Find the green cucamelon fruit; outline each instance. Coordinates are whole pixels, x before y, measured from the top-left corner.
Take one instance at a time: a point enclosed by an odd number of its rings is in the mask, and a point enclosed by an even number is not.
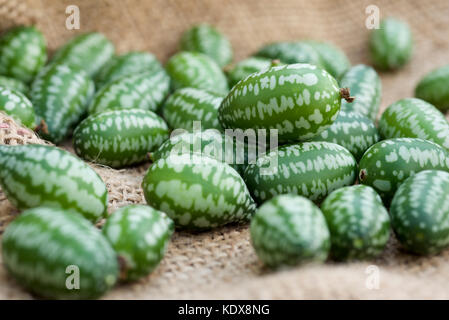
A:
[[[223,72],[213,59],[204,54],[196,52],[189,52],[183,51],[172,56],[166,64],[166,70],[171,79],[171,86],[173,90],[185,87],[190,87],[212,91],[225,96],[229,91],[227,80]]]
[[[75,130],[73,137],[74,150],[78,155],[86,160],[116,168],[120,168],[126,166],[140,163],[146,160],[149,152],[159,147],[168,137],[168,129],[166,123],[157,115],[151,111],[136,109],[129,109],[125,110],[113,110],[90,116],[81,122]]]
[[[420,172],[404,181],[399,187],[393,198],[390,209],[392,225],[398,240],[407,251],[417,254],[422,255],[436,254],[449,247],[449,173],[437,170],[426,170]]]
[[[21,92],[23,94],[28,95],[29,91],[28,87],[25,83],[20,80],[11,77],[1,76],[0,74],[0,86],[3,87]]]
[[[124,281],[134,281],[149,274],[155,269],[162,259],[164,255],[174,229],[173,222],[166,214],[162,212],[145,205],[128,205],[113,212],[107,220],[102,229],[103,234],[108,240],[117,254],[120,265],[120,279]]]
[[[449,91],[448,87],[449,79],[449,65],[446,65],[433,70],[428,73],[420,80],[415,89],[415,97],[419,98],[428,102],[437,107],[440,111],[445,112],[449,110]]]
[[[249,164],[244,173],[244,179],[256,202],[261,203],[272,198],[277,195],[286,193],[297,194],[306,197],[315,202],[319,202],[334,190],[354,183],[356,176],[356,168],[357,164],[351,153],[343,147],[333,143],[325,142],[304,142],[280,147],[258,158],[255,164]]]
[[[417,138],[395,138],[381,141],[370,147],[365,153],[359,163],[359,182],[372,187],[377,191],[387,205],[389,204],[399,185],[408,177],[415,174],[420,171],[434,169],[438,170],[449,171],[449,152],[440,146],[430,141]]]
[[[32,145],[10,146],[1,145],[0,150],[0,184],[9,201],[19,209],[26,209],[41,206],[53,207],[80,213],[92,222],[96,222],[107,215],[107,190],[105,184],[95,171],[81,160],[70,153],[55,147],[43,145]]]
[[[162,115],[171,129],[184,129],[188,131],[194,130],[194,121],[200,121],[201,127],[203,129],[216,129],[221,131],[222,128],[218,120],[218,110],[220,105],[223,100],[223,96],[206,90],[193,88],[182,88],[175,91],[166,101],[162,109]]]
[[[272,60],[279,59],[282,63],[291,64],[304,63],[311,64],[315,65],[319,67],[323,67],[321,59],[319,54],[309,43],[298,41],[294,42],[276,42],[266,45],[259,50],[254,56],[268,58]]]
[[[47,60],[47,47],[45,39],[43,35],[38,29],[33,26],[19,26],[8,31],[0,37],[0,75],[14,78],[27,83],[33,80],[39,71],[45,64]]]
[[[22,285],[41,297],[53,299],[92,299],[97,298],[106,292],[116,283],[118,274],[118,267],[116,255],[110,244],[98,229],[79,215],[60,209],[44,207],[39,207],[26,210],[7,226],[2,238],[2,251],[3,263],[10,274]]]
[[[52,64],[63,64],[72,66],[83,70],[90,76],[94,77],[101,68],[113,57],[115,49],[113,44],[103,34],[95,32],[81,34],[73,38],[56,51],[51,61]]]
[[[230,87],[232,87],[245,78],[254,73],[270,68],[272,65],[272,59],[261,57],[250,57],[246,59],[239,62],[232,67],[227,73],[227,75]]]
[[[330,232],[331,246],[331,257],[336,260],[355,260],[370,259],[379,255],[384,249],[390,237],[390,219],[387,211],[384,206],[380,197],[373,188],[363,185],[355,185],[341,188],[332,192],[322,203],[321,208],[326,220]]]
[[[379,132],[384,139],[404,137],[425,139],[436,143],[449,150],[449,123],[441,112],[432,105],[420,99],[412,98],[406,98],[398,101],[390,105],[382,114],[379,123]]]
[[[145,72],[121,77],[104,85],[94,96],[88,108],[88,114],[93,114],[100,113],[108,110],[127,109],[137,108],[147,110],[156,111],[165,99],[169,92],[170,84],[170,79],[164,70],[160,70],[153,73]]]
[[[99,89],[107,83],[115,80],[124,76],[129,76],[133,74],[146,72],[150,73],[156,73],[164,69],[158,59],[153,54],[145,52],[130,52],[125,54],[112,57],[99,71],[95,77],[96,88]]]
[[[37,118],[37,123],[45,122],[45,126],[41,126],[39,133],[42,137],[56,143],[61,142],[79,122],[86,112],[87,106],[94,92],[94,84],[84,71],[65,65],[50,65],[43,68],[32,83],[30,95],[34,106]]]
[[[359,161],[366,150],[371,146],[379,141],[380,137],[377,129],[373,121],[366,117],[356,112],[350,112],[340,111],[338,117],[332,125],[310,140],[313,141],[325,141],[335,143],[341,145],[351,152],[357,161]]]
[[[347,111],[352,111],[357,112],[375,121],[379,112],[381,97],[382,86],[380,78],[377,73],[372,67],[360,64],[349,69],[340,80],[340,86],[349,88],[351,95],[355,97],[355,100],[351,103],[342,100],[341,109]]]
[[[35,114],[33,106],[29,99],[25,95],[18,91],[4,87],[0,86],[0,111],[2,111],[9,115],[20,124],[33,129],[35,128]]]
[[[370,42],[371,58],[375,67],[385,70],[390,70],[399,68],[406,64],[410,59],[412,54],[413,44],[412,34],[408,25],[404,22],[395,18],[390,17],[381,20],[379,28],[372,31]]]
[[[251,222],[250,229],[251,242],[260,260],[269,267],[274,268],[289,266],[293,266],[301,263],[322,262],[326,260],[329,252],[330,244],[330,234],[323,215],[319,208],[309,200],[300,196],[287,194],[285,195],[279,195],[264,203],[256,212]]]
[[[230,92],[224,99],[219,110],[219,120],[223,128],[242,129],[262,129],[267,130],[274,129],[278,130],[278,139],[280,143],[309,139],[323,131],[335,121],[339,112],[343,93],[341,92],[335,79],[324,70],[310,64],[293,64],[291,65],[277,66],[251,75],[233,87]]]
[[[210,57],[222,68],[232,61],[233,54],[230,41],[220,32],[213,26],[206,24],[198,24],[185,31],[181,38],[180,45],[180,49],[183,51],[200,52]]]
[[[248,221],[254,212],[256,207],[244,182],[237,172],[227,164],[206,156],[202,156],[195,154],[182,154],[181,156],[173,155],[157,160],[148,170],[142,184],[146,201],[151,206],[168,214],[174,221],[177,227],[194,230],[202,230],[220,226],[233,222]]]

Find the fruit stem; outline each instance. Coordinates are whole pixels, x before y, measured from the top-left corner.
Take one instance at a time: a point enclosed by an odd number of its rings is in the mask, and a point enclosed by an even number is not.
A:
[[[48,127],[44,119],[42,119],[39,125],[37,125],[34,131],[36,132],[41,131],[45,134],[49,134]]]
[[[355,97],[351,97],[349,88],[341,88],[340,90],[340,94],[341,98],[346,100],[349,103],[353,102],[355,99]]]

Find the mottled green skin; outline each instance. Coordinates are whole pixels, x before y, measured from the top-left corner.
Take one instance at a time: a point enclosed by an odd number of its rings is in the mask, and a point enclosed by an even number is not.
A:
[[[63,64],[73,66],[82,69],[90,76],[94,77],[101,68],[113,57],[115,49],[111,41],[106,38],[103,34],[95,32],[89,32],[91,33],[86,33],[76,36],[70,40],[64,45],[56,51],[51,61],[52,64]]]
[[[351,152],[357,161],[359,161],[366,150],[371,146],[379,141],[380,137],[377,129],[373,121],[363,115],[353,112],[340,111],[336,121],[331,126],[310,140],[311,141],[325,141],[335,143],[341,145]]]
[[[404,22],[395,18],[390,18],[382,19],[379,28],[372,31],[370,42],[371,58],[376,68],[384,70],[391,70],[400,68],[410,60],[412,54],[413,44],[412,34],[408,25]]]
[[[77,214],[60,209],[41,207],[25,210],[12,222],[7,227],[2,238],[2,251],[3,263],[8,271],[20,284],[41,297],[53,299],[91,299],[98,298],[112,287],[116,282],[118,274],[118,266],[115,252],[100,231],[87,221]],[[76,266],[79,270],[79,289],[68,289],[74,284],[73,277],[76,273],[68,266]]]
[[[266,45],[259,50],[255,55],[255,56],[268,58],[272,60],[277,59],[286,64],[306,63],[315,65],[319,67],[323,67],[323,65],[319,53],[315,50],[311,44],[304,42],[296,41],[298,42],[277,42]]]
[[[47,48],[45,39],[42,33],[33,26],[19,26],[8,31],[0,37],[0,75],[15,78],[28,84],[45,64],[47,60]]]
[[[108,110],[129,109],[139,108],[139,109],[155,111],[161,106],[169,92],[170,88],[170,79],[163,69],[152,73],[149,72],[139,73],[121,77],[104,85],[99,91],[97,91],[88,108],[89,115],[103,112]]]
[[[185,87],[191,87],[216,92],[217,94],[226,95],[229,90],[226,77],[218,65],[211,58],[204,54],[196,52],[188,52],[184,51],[176,54],[170,58],[166,65],[166,70],[171,79],[171,86],[173,90]]]
[[[231,88],[239,82],[247,77],[252,74],[270,68],[272,65],[272,59],[261,57],[250,57],[243,60],[234,65],[232,69],[227,72],[228,81]]]
[[[227,164],[205,156],[184,154],[179,156],[175,155],[157,160],[149,169],[143,180],[142,186],[147,203],[153,207],[168,214],[174,221],[176,226],[180,228],[194,230],[204,230],[224,225],[233,222],[248,221],[254,212],[256,207],[244,182],[237,172]]]
[[[96,222],[107,215],[107,190],[104,183],[97,173],[84,162],[70,153],[61,149],[52,146],[40,145],[4,146],[0,147],[0,184],[9,201],[19,209],[26,209],[41,206],[58,208],[79,213],[92,222]]]
[[[33,106],[29,99],[25,95],[20,92],[13,89],[9,89],[5,87],[0,86],[0,111],[1,111],[9,115],[20,124],[21,124],[32,129],[35,127],[35,114]]]
[[[48,133],[42,129],[38,132],[40,136],[57,144],[67,137],[74,126],[78,124],[86,112],[87,106],[94,92],[94,83],[83,70],[63,65],[52,65],[43,68],[32,83],[30,97],[35,109],[38,125],[43,119],[47,127]]]
[[[403,137],[418,138],[429,140],[436,143],[449,150],[449,123],[441,112],[432,105],[422,100],[414,98],[406,98],[398,101],[390,105],[383,113],[379,121],[379,131],[383,139]]]
[[[346,87],[350,89],[350,94],[356,99],[351,103],[346,102],[344,99],[341,104],[341,110],[357,112],[375,121],[379,112],[379,106],[380,108],[382,86],[380,78],[375,70],[370,66],[359,64],[349,69],[340,80],[340,86],[344,88]]]
[[[147,72],[151,74],[164,70],[161,64],[153,54],[145,52],[130,52],[122,55],[112,57],[99,71],[96,75],[95,80],[97,90],[107,83],[115,80],[124,76],[129,76],[133,74]]]
[[[28,96],[29,90],[28,86],[25,83],[20,80],[13,78],[4,76],[0,76],[0,86],[3,87],[14,90],[18,91]]]
[[[244,173],[243,177],[256,202],[261,203],[272,198],[277,195],[289,193],[304,196],[317,203],[321,202],[328,194],[334,190],[354,183],[356,176],[356,168],[357,164],[351,153],[346,149],[336,144],[327,142],[304,142],[280,147],[258,158],[255,164],[249,164]]]
[[[164,120],[151,111],[136,109],[131,109],[127,110],[113,110],[90,116],[80,123],[74,132],[73,138],[74,150],[78,155],[86,160],[112,167],[119,168],[140,163],[146,160],[149,152],[159,147],[169,136],[168,128]]]
[[[185,31],[181,38],[180,45],[180,50],[184,51],[199,52],[208,56],[214,60],[220,67],[224,67],[232,61],[233,54],[230,41],[220,32],[213,26],[206,24],[199,24]]]
[[[124,281],[134,281],[146,276],[154,270],[163,258],[174,229],[173,221],[162,212],[145,205],[128,205],[117,210],[110,215],[102,229],[103,234],[111,244],[118,256],[120,264],[121,274],[120,278]]]
[[[192,88],[182,88],[175,91],[166,101],[162,110],[163,116],[170,128],[175,129],[184,129],[190,131],[194,131],[194,121],[200,121],[201,129],[216,129],[221,131],[222,128],[218,120],[218,108],[223,100],[223,96],[215,93],[200,89]]]
[[[335,46],[329,43],[315,41],[311,40],[303,41],[303,43],[309,44],[318,54],[320,58],[321,62],[323,68],[328,72],[335,78],[339,80],[343,75],[351,66],[350,62],[346,55],[342,50]]]
[[[322,203],[321,208],[329,228],[331,241],[331,257],[337,261],[370,259],[379,255],[384,249],[390,237],[390,219],[387,211],[383,205],[381,198],[371,187],[362,185],[355,185],[338,189],[332,192]]]
[[[449,110],[449,65],[445,65],[431,71],[422,78],[417,85],[415,89],[415,96],[432,104],[440,110],[440,111],[445,112]]]
[[[406,179],[400,186],[394,196],[390,209],[392,225],[398,240],[407,251],[421,255],[425,255],[436,254],[449,247],[449,175],[447,172],[435,170],[426,170]]]
[[[274,268],[289,266],[294,266],[303,263],[318,262],[322,262],[326,260],[330,249],[330,234],[321,210],[309,200],[303,197],[289,194],[290,195],[280,195],[264,203],[256,212],[251,222],[250,231],[251,241],[256,252],[260,260],[269,267]]]
[[[268,134],[268,129],[278,129],[278,139],[280,143],[309,139],[323,131],[333,123],[337,118],[341,103],[341,97],[337,82],[331,75],[324,70],[308,64],[291,64],[293,65],[278,66],[253,74],[233,87],[222,103],[219,110],[219,120],[223,128],[242,129],[265,129]]]
[[[396,138],[381,141],[375,144],[366,151],[359,163],[359,182],[372,187],[377,191],[382,198],[385,204],[389,205],[394,194],[401,183],[407,178],[420,171],[433,169],[440,170],[449,171],[449,152],[440,146],[430,141],[417,138]]]

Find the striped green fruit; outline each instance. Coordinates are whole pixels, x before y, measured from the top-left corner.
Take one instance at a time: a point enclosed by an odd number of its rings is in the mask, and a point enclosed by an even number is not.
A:
[[[225,66],[232,61],[233,54],[230,41],[220,32],[213,26],[204,23],[192,27],[181,36],[180,49],[183,51],[199,52],[205,54],[211,58],[221,67]]]
[[[315,65],[319,67],[323,67],[320,55],[318,53],[309,43],[297,41],[295,42],[277,42],[266,45],[259,50],[255,55],[255,56],[268,58],[272,60],[279,59],[282,63],[291,64],[302,63],[306,63]]]
[[[449,111],[449,91],[448,87],[449,79],[449,65],[445,65],[431,71],[422,78],[419,82],[415,89],[415,96],[428,102],[432,104],[436,107],[443,112]]]
[[[159,159],[150,167],[144,178],[142,185],[147,203],[158,210],[165,212],[174,220],[176,226],[187,229],[202,230],[220,226],[233,222],[247,221],[255,211],[256,206],[244,182],[237,172],[227,164],[211,158],[194,154],[181,154]]]
[[[272,65],[272,59],[261,57],[250,57],[241,61],[234,65],[232,69],[230,69],[227,73],[228,80],[231,87],[235,85],[240,81],[246,78],[251,74],[270,68]]]
[[[171,79],[171,85],[173,90],[185,87],[190,87],[212,91],[225,96],[229,90],[227,80],[223,72],[217,64],[211,58],[204,54],[196,52],[185,52],[185,51],[176,54],[170,58],[166,65],[166,69]]]
[[[293,266],[301,263],[314,262],[322,262],[326,260],[330,249],[330,234],[323,215],[319,208],[309,200],[300,196],[288,194],[277,196],[263,204],[256,212],[251,222],[250,231],[251,241],[256,253],[261,261],[268,266],[274,268],[288,266]]]
[[[4,87],[0,86],[0,111],[2,111],[9,115],[21,124],[34,130],[35,124],[35,114],[33,106],[29,99],[25,95],[18,91]]]
[[[414,98],[406,98],[398,101],[390,105],[383,113],[379,122],[379,132],[384,139],[403,137],[418,138],[429,140],[438,144],[449,150],[449,123],[441,112],[432,105],[422,100]]]
[[[309,139],[323,131],[335,121],[339,112],[343,93],[341,92],[335,79],[324,70],[308,64],[291,64],[293,65],[276,66],[258,73],[253,74],[233,87],[222,103],[219,110],[219,120],[223,128],[244,129],[277,129],[279,143]]]
[[[100,88],[107,83],[116,80],[121,77],[143,72],[156,73],[164,69],[158,59],[153,54],[145,52],[130,52],[125,54],[113,57],[100,69],[95,78],[96,87]]]
[[[127,110],[113,110],[90,116],[80,123],[74,132],[73,139],[74,149],[77,154],[84,159],[112,167],[117,168],[140,163],[146,160],[149,152],[159,147],[168,137],[168,129],[166,123],[157,115],[151,111],[136,109],[129,109]]]
[[[216,129],[221,131],[222,128],[218,120],[218,108],[223,100],[223,96],[206,90],[193,88],[182,88],[175,91],[166,101],[162,110],[163,116],[170,128],[175,129],[184,129],[190,131],[194,129],[193,121],[200,121],[202,129]]]
[[[338,189],[331,193],[322,203],[321,208],[329,228],[331,241],[331,257],[336,260],[355,260],[370,259],[380,254],[385,247],[389,239],[390,233],[390,219],[387,211],[383,205],[382,200],[372,187],[361,185],[356,185]]]
[[[56,51],[51,61],[52,64],[63,64],[73,66],[82,69],[90,76],[95,76],[98,71],[113,57],[115,49],[111,41],[106,38],[103,34],[95,32],[90,32],[79,35],[73,38]]]
[[[258,158],[255,164],[249,164],[244,173],[244,179],[256,202],[261,203],[272,198],[277,195],[289,193],[303,196],[318,203],[334,190],[355,183],[357,163],[351,153],[343,147],[333,143],[325,142],[304,142],[280,147]]]
[[[341,109],[347,111],[352,111],[357,112],[375,121],[379,112],[381,97],[382,86],[380,78],[377,73],[372,67],[360,64],[349,69],[341,79],[340,83],[341,87],[346,87],[350,89],[351,95],[355,97],[355,100],[351,103],[342,100]]]
[[[372,31],[370,42],[371,58],[375,66],[380,69],[389,70],[400,68],[410,60],[412,53],[413,42],[411,30],[408,25],[404,22],[395,18],[390,17],[382,20],[378,29]]]
[[[449,173],[437,170],[426,170],[420,172],[404,181],[399,187],[393,198],[390,209],[392,224],[394,230],[397,238],[405,249],[413,253],[423,255],[436,254],[449,247]]]
[[[0,184],[9,201],[19,209],[26,209],[41,206],[53,207],[80,213],[92,222],[96,222],[107,215],[107,190],[104,183],[97,173],[81,160],[68,152],[52,146],[40,145],[7,146],[3,145],[0,148]]]
[[[18,91],[26,95],[29,93],[29,89],[27,85],[23,82],[20,80],[14,78],[3,76],[0,75],[0,86],[3,87],[14,90]]]
[[[47,60],[47,47],[45,39],[43,35],[38,29],[33,26],[21,26],[12,29],[1,36],[0,41],[0,75],[11,77],[27,83],[33,80],[39,71],[45,64]]]
[[[341,145],[351,152],[357,161],[359,161],[366,150],[371,146],[379,141],[379,133],[373,121],[366,117],[356,112],[350,112],[340,111],[340,112],[335,122],[329,127],[318,135],[311,139],[311,141],[325,141],[335,143]]]
[[[118,266],[115,253],[111,246],[101,232],[78,214],[70,213],[61,209],[42,207],[25,210],[13,221],[7,226],[2,239],[2,251],[3,263],[10,274],[22,285],[41,297],[56,299],[92,299],[97,298],[106,292],[116,283],[118,274]]]
[[[86,112],[87,106],[94,92],[94,84],[84,71],[64,65],[50,65],[44,67],[32,83],[30,94],[32,102],[34,106],[37,118],[37,123],[44,121],[46,126],[41,127],[39,134],[44,138],[56,143],[61,142],[70,132],[75,125],[79,122]]]
[[[328,72],[335,78],[339,80],[343,75],[351,66],[349,60],[344,52],[339,48],[329,43],[310,40],[301,41],[310,45],[317,52],[320,57],[321,63],[323,68]]]
[[[430,141],[417,138],[396,138],[381,141],[375,144],[366,151],[359,163],[359,182],[372,187],[380,194],[385,204],[389,204],[399,185],[408,177],[418,172],[425,170],[433,169],[449,171],[449,152],[440,146]]]
[[[103,234],[109,241],[117,254],[120,265],[120,278],[124,281],[134,281],[151,273],[157,266],[163,258],[173,232],[173,221],[162,212],[145,205],[128,205],[117,210],[107,219],[105,224],[102,229]]]
[[[94,114],[110,110],[139,108],[140,109],[155,111],[162,104],[169,92],[170,86],[170,80],[164,69],[153,73],[146,72],[134,74],[127,76],[123,76],[105,85],[98,91],[97,91],[88,108],[89,114]]]

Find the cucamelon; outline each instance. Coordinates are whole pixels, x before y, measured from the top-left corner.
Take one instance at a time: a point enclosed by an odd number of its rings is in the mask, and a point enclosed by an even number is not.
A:
[[[78,212],[91,221],[96,222],[107,214],[107,190],[104,183],[97,173],[81,160],[70,153],[55,147],[43,145],[32,145],[10,146],[0,145],[0,184],[8,199],[17,209],[26,209],[41,206],[60,208],[69,211]]]
[[[279,59],[282,63],[291,64],[303,63],[312,64],[319,67],[323,67],[321,59],[319,54],[309,43],[297,41],[295,42],[276,42],[268,44],[261,48],[254,56],[268,58],[272,60]]]
[[[185,87],[190,87],[212,91],[225,96],[229,91],[227,80],[223,72],[217,64],[211,58],[204,54],[196,52],[191,52],[183,51],[172,56],[166,64],[166,69],[171,79],[171,86],[173,90]]]
[[[381,198],[371,187],[363,185],[356,185],[341,188],[332,192],[322,203],[321,208],[326,220],[330,232],[331,246],[331,257],[336,260],[353,260],[370,259],[380,254],[385,247],[389,239],[390,233],[390,219],[387,211],[383,205]]]
[[[28,84],[45,64],[47,60],[47,47],[45,39],[43,35],[38,29],[33,26],[19,26],[8,31],[0,37],[0,75],[15,78]]]
[[[35,114],[33,106],[29,99],[25,95],[18,91],[4,87],[0,86],[0,111],[2,111],[14,118],[18,123],[30,128],[33,129],[35,128]]]
[[[334,190],[354,183],[356,176],[356,168],[357,164],[351,153],[343,147],[333,143],[325,142],[304,142],[280,147],[258,158],[255,164],[249,164],[244,173],[244,179],[256,202],[261,203],[272,198],[277,195],[287,193],[298,194],[318,203]]]
[[[250,57],[235,64],[227,73],[228,80],[231,87],[232,87],[240,81],[252,74],[270,68],[272,65],[272,60],[268,58],[260,57]]]
[[[286,266],[293,266],[301,263],[312,262],[321,262],[325,261],[328,255],[330,246],[330,238],[329,231],[322,213],[318,207],[309,200],[300,196],[287,194],[277,196],[266,202],[258,209],[252,219],[250,229],[251,241],[256,253],[261,261],[268,266],[274,268]]]
[[[157,160],[148,170],[142,184],[146,201],[151,206],[168,214],[174,221],[176,226],[180,228],[202,230],[220,226],[233,222],[248,221],[254,212],[256,207],[244,182],[237,172],[227,164],[206,156],[194,154],[184,154],[180,155],[173,155]]]
[[[145,276],[152,272],[163,258],[174,228],[171,219],[167,217],[165,213],[144,205],[128,205],[113,212],[106,222],[102,229],[103,234],[111,244],[117,255],[120,265],[120,279],[124,281],[133,281]]]
[[[415,89],[415,96],[426,101],[430,103],[436,107],[443,112],[449,111],[449,91],[448,87],[449,79],[449,65],[446,65],[433,70],[428,73],[420,80]]]
[[[28,94],[29,90],[28,86],[23,82],[20,80],[11,77],[1,76],[0,74],[0,86],[9,89],[18,91],[26,95]]]
[[[2,238],[2,252],[3,262],[8,272],[22,285],[42,297],[56,299],[90,299],[97,298],[111,288],[116,282],[118,274],[118,267],[115,253],[111,246],[101,232],[78,214],[60,209],[44,207],[39,207],[24,211],[13,221],[7,227]]]
[[[113,110],[90,116],[81,122],[75,130],[73,136],[74,150],[81,157],[87,160],[116,168],[118,168],[143,162],[147,157],[149,152],[159,147],[168,137],[168,129],[166,123],[157,115],[151,111],[136,109],[128,109],[126,110]]]
[[[420,255],[437,254],[449,246],[449,173],[437,170],[425,170],[414,175],[405,180],[399,187],[393,198],[390,209],[392,225],[398,240],[407,251]]]
[[[404,137],[419,138],[432,141],[440,145],[449,150],[449,123],[441,112],[432,105],[420,99],[412,98],[406,98],[398,101],[390,105],[383,113],[379,122],[379,132],[384,139]]]
[[[359,182],[372,187],[377,191],[387,205],[389,204],[399,185],[408,177],[418,172],[425,170],[433,169],[449,171],[449,152],[440,146],[430,141],[417,138],[396,138],[381,141],[370,147],[365,153],[359,163]]]

